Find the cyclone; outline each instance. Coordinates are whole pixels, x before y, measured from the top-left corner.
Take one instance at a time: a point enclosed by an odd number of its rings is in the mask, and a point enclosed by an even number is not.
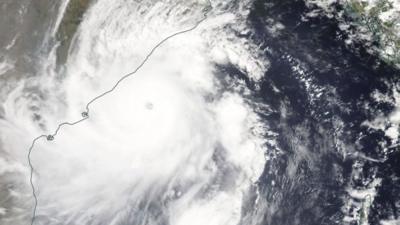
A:
[[[395,225],[399,223],[400,207],[400,75],[397,56],[400,7],[395,0],[360,1],[286,0],[72,0],[52,1],[4,0],[0,5],[0,225],[205,225]]]

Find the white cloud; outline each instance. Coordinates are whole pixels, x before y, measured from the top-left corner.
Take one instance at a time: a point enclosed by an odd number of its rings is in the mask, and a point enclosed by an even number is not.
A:
[[[126,80],[115,91],[91,105],[90,119],[73,127],[64,127],[53,142],[38,141],[33,153],[32,160],[36,170],[35,183],[38,190],[39,202],[37,215],[46,220],[84,224],[101,221],[116,224],[133,218],[146,224],[161,224],[163,218],[177,225],[193,220],[199,223],[206,220],[211,224],[236,224],[240,218],[243,194],[260,176],[264,166],[263,130],[254,108],[240,94],[225,90],[217,81],[227,74],[215,74],[210,45],[218,43],[245,57],[235,61],[229,56],[232,64],[245,69],[249,76],[260,77],[264,67],[260,65],[256,56],[250,57],[255,47],[245,42],[225,41],[233,37],[228,29],[226,35],[230,38],[223,38],[223,26],[228,21],[218,19],[219,15],[209,25],[207,21],[196,30],[171,39],[157,50],[139,72]],[[153,4],[149,3],[126,5],[125,1],[113,2],[100,0],[91,8],[80,28],[67,64],[66,77],[56,88],[53,82],[35,82],[51,96],[43,101],[39,99],[40,112],[48,132],[52,132],[60,121],[73,121],[78,119],[86,104],[91,98],[108,89],[123,75],[134,69],[157,42],[171,33],[191,27],[201,16],[202,4],[179,3],[175,6],[159,3]],[[21,161],[26,159],[26,152],[32,137],[41,133],[36,123],[31,121],[31,111],[14,101],[25,93],[23,87],[10,95],[5,107],[7,124],[15,124],[15,128],[6,131],[3,141],[10,152],[21,152]],[[194,13],[182,15],[188,8]],[[156,216],[154,207],[163,212]],[[43,80],[48,75],[44,70]]]

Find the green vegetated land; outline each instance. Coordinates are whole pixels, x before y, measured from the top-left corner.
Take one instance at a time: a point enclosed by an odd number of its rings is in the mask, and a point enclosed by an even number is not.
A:
[[[71,43],[72,38],[77,30],[79,25],[82,20],[84,14],[88,8],[91,0],[70,0],[67,7],[60,25],[56,35],[57,40],[60,41],[60,45],[57,51],[57,65],[61,65],[65,63],[67,59],[68,55],[68,51]]]
[[[371,36],[371,41],[375,48],[374,50],[378,52],[382,59],[386,62],[400,68],[400,15],[398,12],[394,12],[393,3],[388,0],[377,0],[375,4],[371,6],[369,2],[358,0],[347,0],[344,6],[345,14],[351,18],[355,26],[362,28],[357,31]],[[393,16],[381,18],[384,13],[388,13]]]

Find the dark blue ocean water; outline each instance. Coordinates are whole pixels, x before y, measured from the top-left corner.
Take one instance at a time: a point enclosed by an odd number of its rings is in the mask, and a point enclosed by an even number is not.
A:
[[[394,219],[399,217],[400,209],[400,149],[387,147],[393,144],[383,131],[369,129],[361,124],[367,120],[373,120],[379,113],[386,117],[394,108],[394,104],[377,102],[371,97],[375,90],[390,96],[394,93],[387,84],[399,84],[400,72],[375,56],[369,54],[357,43],[352,47],[346,46],[344,42],[346,35],[338,27],[338,21],[322,16],[304,19],[304,15],[311,10],[302,1],[286,0],[259,0],[253,6],[249,21],[253,31],[246,37],[259,44],[264,51],[271,64],[259,89],[255,88],[251,81],[245,80],[261,100],[270,107],[271,111],[263,116],[272,130],[278,134],[276,138],[277,144],[269,146],[270,159],[265,168],[259,187],[267,205],[263,212],[246,212],[250,214],[263,214],[262,224],[300,225],[342,224],[345,217],[351,217],[353,213],[360,214],[360,210],[353,205],[365,205],[367,201],[353,198],[348,194],[353,190],[367,189],[376,179],[382,179],[377,188],[368,217],[370,224],[379,224],[382,219]],[[285,26],[278,35],[267,29],[278,21]],[[361,222],[356,220],[348,224],[356,224]]]

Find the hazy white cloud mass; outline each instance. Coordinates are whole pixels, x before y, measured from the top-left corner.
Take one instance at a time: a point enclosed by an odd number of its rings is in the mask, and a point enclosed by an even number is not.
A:
[[[93,104],[89,120],[74,126],[64,127],[52,142],[41,139],[33,149],[32,162],[35,168],[34,181],[38,193],[37,224],[109,224],[234,225],[240,221],[242,204],[245,194],[261,175],[265,165],[264,128],[256,112],[258,104],[250,100],[251,94],[241,82],[217,70],[216,64],[233,64],[255,81],[261,78],[266,67],[264,59],[258,59],[257,47],[235,36],[233,31],[246,32],[244,25],[249,2],[243,1],[238,4],[230,3],[230,7],[237,7],[233,14],[225,1],[213,1],[213,12],[196,30],[173,38],[161,46],[139,72],[126,80],[113,92]],[[0,174],[11,173],[16,174],[10,183],[20,183],[19,187],[11,187],[15,207],[0,209],[0,215],[15,215],[3,220],[7,224],[21,224],[29,221],[33,202],[28,181],[29,171],[26,156],[31,141],[36,136],[53,132],[59,122],[77,120],[89,100],[112,86],[120,77],[136,68],[153,46],[168,35],[191,27],[202,18],[207,2],[187,1],[149,1],[137,2],[98,0],[89,8],[74,38],[64,73],[55,73],[55,50],[48,56],[43,56],[41,73],[29,79],[20,80],[16,88],[7,97],[4,107],[4,118],[0,121],[2,149],[7,153],[0,160]],[[232,87],[223,86],[227,79]],[[40,115],[33,121],[33,113]]]

